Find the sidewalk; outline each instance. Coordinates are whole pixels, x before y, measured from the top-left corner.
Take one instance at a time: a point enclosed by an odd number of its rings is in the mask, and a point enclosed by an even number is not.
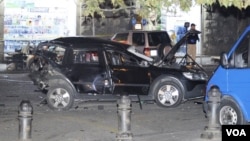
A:
[[[0,62],[0,73],[8,73],[12,74],[19,73],[26,73],[27,71],[27,70],[20,68],[16,69],[18,70],[14,69],[15,67],[15,65],[13,64],[9,64]],[[10,66],[11,65],[13,66]]]
[[[6,71],[7,67],[7,64],[1,63],[0,64],[0,72]]]

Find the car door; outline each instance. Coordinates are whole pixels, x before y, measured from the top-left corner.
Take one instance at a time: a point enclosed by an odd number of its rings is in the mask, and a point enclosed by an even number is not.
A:
[[[69,70],[68,76],[76,88],[79,93],[84,94],[90,93],[94,94],[98,94],[111,93],[110,91],[108,92],[105,85],[107,72],[105,67],[103,66],[103,62],[101,58],[100,59],[101,53],[101,52],[98,48],[93,46],[89,46],[89,48],[79,49],[74,49],[73,52],[73,58],[72,56],[73,62]]]
[[[246,113],[250,113],[250,87],[250,74],[249,76],[250,70],[250,56],[249,52],[250,46],[250,31],[241,41],[236,49],[232,54],[232,55],[229,60],[230,64],[230,66],[226,71],[228,81],[226,82],[228,83],[227,92],[233,96],[239,103],[240,105],[244,105],[247,111]]]
[[[126,53],[115,50],[106,50],[106,51],[108,58],[109,66],[111,70],[112,79],[114,88],[113,89],[113,94],[137,94],[144,95],[148,94],[149,85],[150,81],[150,75],[147,67],[141,67],[139,64],[138,60]]]

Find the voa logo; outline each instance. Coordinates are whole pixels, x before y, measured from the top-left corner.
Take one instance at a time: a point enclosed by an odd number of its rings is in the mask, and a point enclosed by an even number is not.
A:
[[[226,129],[226,132],[228,136],[246,136],[246,133],[244,129]]]

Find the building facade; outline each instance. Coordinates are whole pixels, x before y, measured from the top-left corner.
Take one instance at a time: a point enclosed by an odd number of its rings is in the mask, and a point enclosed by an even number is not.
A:
[[[216,6],[203,6],[193,7],[190,12],[185,15],[187,16],[176,16],[170,15],[165,12],[162,13],[161,22],[162,30],[167,30],[165,31],[171,32],[172,29],[176,31],[176,27],[180,26],[184,26],[185,22],[195,23],[197,25],[197,29],[202,32],[200,35],[201,41],[199,42],[197,54],[210,56],[213,55],[219,55],[220,52],[229,50],[229,49],[248,24],[249,26],[250,18],[249,9],[244,10],[243,12],[232,8],[227,9],[219,7],[215,5]],[[69,29],[65,30],[65,32],[60,32],[64,30],[59,30],[58,34],[54,35],[50,38],[61,36],[73,35],[92,36],[98,36],[109,39],[114,33],[131,29],[133,29],[132,13],[124,10],[119,10],[121,11],[115,13],[111,12],[106,12],[106,18],[97,17],[93,18],[87,17],[82,16],[81,12],[84,10],[80,5],[73,2],[66,6],[70,5],[71,9],[66,11],[70,11],[66,15],[68,21],[64,26]],[[5,28],[6,20],[6,9],[4,1],[2,0],[0,8],[0,36],[1,40],[0,45],[0,61],[3,61],[4,55],[5,50],[10,48],[6,48],[5,40],[4,36],[6,32]],[[46,2],[42,7],[46,9]],[[21,0],[30,2],[32,0]],[[13,2],[15,0],[9,0],[9,2]],[[145,23],[145,30],[147,25]],[[34,38],[37,38],[36,34]],[[27,40],[33,40],[30,38]],[[44,37],[39,35],[41,38]],[[37,0],[41,2],[43,1]]]

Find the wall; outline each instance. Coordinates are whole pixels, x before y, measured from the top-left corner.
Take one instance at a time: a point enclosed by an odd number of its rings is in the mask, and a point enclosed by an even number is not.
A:
[[[115,18],[95,18],[93,21],[92,18],[87,18],[86,16],[86,20],[84,17],[81,21],[80,31],[80,35],[89,36],[96,36],[106,38],[110,38],[114,33],[128,30],[129,28],[129,22],[130,18],[123,17]]]
[[[211,7],[203,7],[202,10],[202,34],[203,42],[202,46],[203,46],[202,50],[203,54],[209,55],[212,56],[219,56],[222,51],[227,52],[233,45],[238,38],[239,36],[249,23],[249,13],[248,15],[249,8],[244,11],[240,11],[233,7],[227,9],[223,7],[219,7],[218,5],[215,5]]]
[[[226,14],[222,12],[224,10],[221,8],[215,7],[211,9],[202,6],[201,11],[201,17],[200,30],[202,31],[201,35],[202,43],[201,54],[206,55],[219,55],[223,51],[228,51],[237,39],[241,33],[250,22],[249,14],[247,11],[250,11],[249,8],[242,17],[242,12],[239,17],[239,11],[230,11],[237,14]],[[110,38],[115,32],[124,31],[132,28],[131,27],[129,13],[121,13],[121,18],[117,15],[109,14],[112,15],[108,18],[95,18],[94,31],[93,28],[93,22],[92,20],[81,16],[79,7],[78,7],[76,16],[72,16],[72,20],[76,18],[76,34],[79,35],[91,36],[94,34],[106,38]],[[3,43],[3,32],[4,26],[3,28],[4,14],[4,2],[0,1],[0,32],[0,61],[3,61],[3,54],[4,50]]]
[[[41,0],[5,0],[4,3],[4,52],[7,53],[16,52],[14,51],[19,50],[23,47],[26,47],[28,44],[35,45],[45,40],[48,40],[63,36],[75,35],[76,24],[76,18],[75,14],[76,6],[73,1],[63,0],[59,0],[55,1],[47,0],[39,1]]]
[[[3,0],[1,0],[0,3],[0,61],[1,63],[4,59],[4,52],[3,54],[4,50],[4,43],[3,38],[4,32],[3,34],[4,28],[4,4]]]
[[[228,51],[237,39],[241,33],[246,27],[250,22],[250,13],[250,9],[246,9],[243,13],[238,10],[231,8],[226,9],[218,6],[213,6],[212,10],[206,7],[202,6],[194,6],[189,13],[181,14],[183,16],[176,16],[171,18],[168,16],[162,24],[167,24],[165,29],[167,31],[175,25],[183,26],[185,21],[197,24],[196,29],[201,31],[200,38],[201,39],[198,43],[197,55],[213,56],[217,56],[223,51]],[[78,35],[90,36],[94,35],[101,36],[105,38],[108,38],[116,32],[123,31],[131,29],[129,14],[127,13],[120,17],[117,14],[116,16],[109,14],[110,18],[95,18],[94,22],[89,18],[81,17],[78,24],[77,30]],[[173,20],[176,23],[172,24]]]
[[[129,18],[130,13],[126,13],[123,11],[121,11],[117,13],[106,12],[106,17],[104,18],[98,17],[98,16],[93,19],[91,17],[81,16],[81,10],[85,10],[83,9],[81,9],[78,5],[77,14],[77,35],[88,36],[97,36],[105,38],[110,38],[114,33],[129,30],[127,29],[132,29],[131,25],[129,24],[131,19]]]

